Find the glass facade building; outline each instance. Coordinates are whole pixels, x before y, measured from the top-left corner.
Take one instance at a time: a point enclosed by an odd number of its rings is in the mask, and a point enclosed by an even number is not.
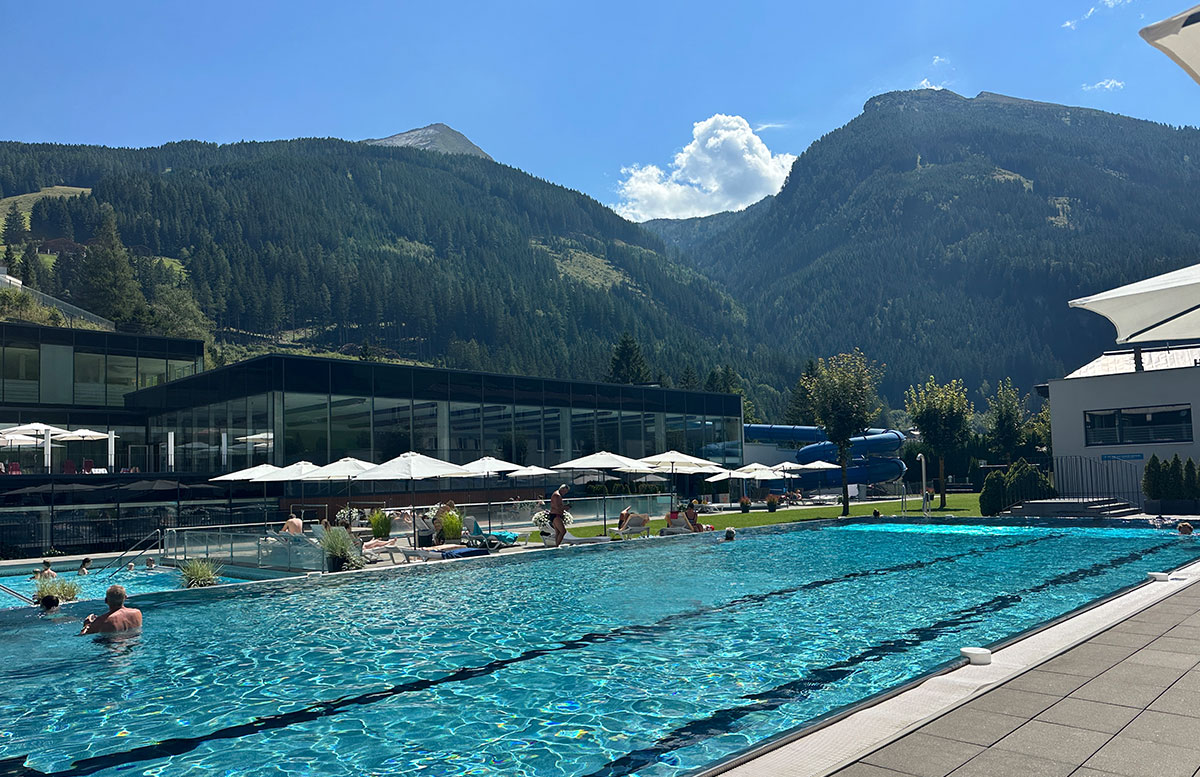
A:
[[[0,429],[37,421],[69,429],[84,428],[117,434],[114,468],[146,470],[149,466],[145,414],[126,408],[126,394],[196,374],[203,370],[203,342],[196,340],[43,326],[5,321],[0,326]],[[52,472],[81,468],[84,461],[95,461],[98,467],[107,465],[107,440],[54,444],[52,459]],[[7,472],[15,465],[22,471],[44,471],[43,452],[0,443],[0,454]]]
[[[282,466],[304,459],[320,465],[347,456],[379,463],[411,450],[460,464],[488,454],[523,465],[549,466],[602,449],[637,458],[673,448],[727,466],[742,465],[742,407],[737,395],[525,377],[433,368],[281,355],[269,355],[129,393],[126,407],[146,417],[146,441],[160,471],[211,473],[232,471],[263,462]]]

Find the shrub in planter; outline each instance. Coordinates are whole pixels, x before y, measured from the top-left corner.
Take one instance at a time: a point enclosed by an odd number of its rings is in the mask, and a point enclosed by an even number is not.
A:
[[[325,532],[321,539],[321,544],[329,559],[329,568],[331,572],[337,572],[346,569],[358,569],[364,567],[364,561],[357,551],[348,531],[342,527],[333,527]]]
[[[33,599],[39,603],[46,596],[53,596],[58,598],[61,603],[77,599],[81,588],[78,582],[66,580],[60,578],[38,579]]]
[[[739,503],[742,513],[750,513],[751,501],[748,497],[744,496],[739,499]]]
[[[771,493],[766,499],[766,504],[768,512],[772,513],[776,512],[779,502],[779,497]]]
[[[183,587],[187,589],[212,586],[217,585],[221,568],[219,564],[207,559],[191,559],[180,565],[180,570],[183,580]]]
[[[996,516],[1005,506],[1005,488],[1004,475],[1000,470],[995,470],[987,475],[983,483],[979,498],[979,502],[981,514],[985,516]]]
[[[377,539],[382,539],[390,537],[392,528],[393,520],[391,514],[385,513],[381,510],[377,509],[370,514],[369,521],[372,531],[372,536]]]

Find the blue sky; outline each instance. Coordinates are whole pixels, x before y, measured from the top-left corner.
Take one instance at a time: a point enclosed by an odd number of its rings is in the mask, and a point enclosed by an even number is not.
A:
[[[584,192],[633,216],[684,215],[738,205],[777,184],[782,169],[813,140],[852,119],[873,94],[931,83],[970,96],[985,91],[1102,109],[1173,124],[1200,125],[1200,86],[1136,35],[1140,27],[1184,10],[1189,0],[1017,0],[986,3],[969,0],[839,3],[780,2],[416,3],[214,2],[35,3],[0,0],[0,28],[12,78],[0,124],[0,139],[141,146],[188,138],[222,142],[307,136],[377,137],[440,121],[459,129],[498,160]],[[701,154],[714,137],[728,153]],[[675,158],[694,138],[694,124],[703,142]]]

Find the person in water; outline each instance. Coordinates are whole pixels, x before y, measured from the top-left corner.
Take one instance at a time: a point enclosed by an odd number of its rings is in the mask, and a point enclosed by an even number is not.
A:
[[[60,597],[49,594],[42,597],[38,602],[41,609],[40,615],[48,615],[56,611],[61,604]]]
[[[152,556],[147,556],[145,563],[145,568],[149,570],[149,569],[153,569],[157,566],[157,562],[155,560]]]
[[[565,516],[566,506],[563,498],[565,494],[569,492],[570,488],[567,484],[563,484],[551,494],[549,512],[550,524],[555,534],[555,547],[559,547],[566,534]]]
[[[1193,535],[1193,527],[1188,521],[1184,521],[1178,524],[1177,529],[1180,535]]]
[[[730,542],[735,541],[736,537],[736,531],[734,527],[727,527],[725,531],[723,540],[720,542]]]
[[[108,612],[102,615],[91,614],[85,620],[80,635],[121,632],[141,628],[143,621],[141,610],[125,606],[127,595],[125,588],[119,585],[113,585],[106,591],[105,602],[108,607]]]
[[[90,566],[93,560],[89,557],[85,557],[82,561],[77,571],[77,576],[85,576],[90,574]]]
[[[51,562],[48,560],[44,560],[40,569],[34,571],[34,572],[29,579],[38,580],[44,580],[56,578],[57,574],[52,568]]]
[[[126,571],[134,571],[136,567],[135,563],[131,561],[126,566]]]

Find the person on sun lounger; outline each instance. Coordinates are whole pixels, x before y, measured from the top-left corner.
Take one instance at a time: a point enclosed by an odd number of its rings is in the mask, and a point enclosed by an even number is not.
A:
[[[303,521],[293,513],[290,514],[280,530],[281,534],[285,533],[298,535],[304,533]]]

